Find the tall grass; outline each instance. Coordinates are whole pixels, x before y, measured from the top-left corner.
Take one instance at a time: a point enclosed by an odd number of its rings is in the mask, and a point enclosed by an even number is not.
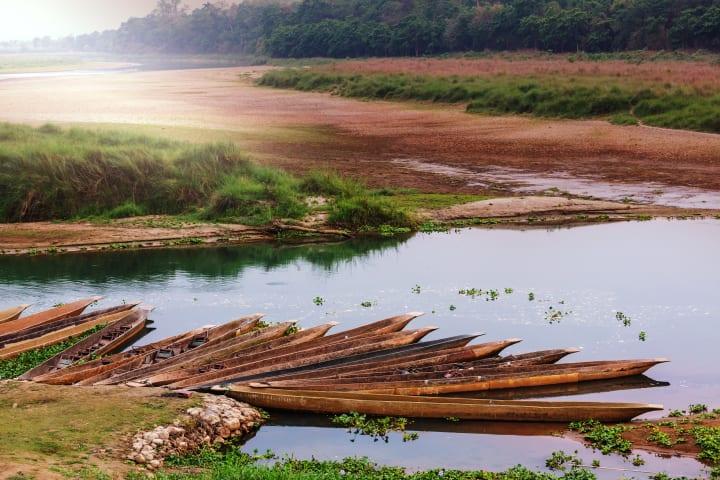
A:
[[[546,78],[501,76],[495,77],[455,77],[419,76],[404,74],[342,74],[292,69],[267,72],[260,80],[261,85],[310,91],[324,91],[347,97],[396,100],[413,100],[450,103],[467,103],[467,111],[475,113],[526,114],[544,117],[565,118],[601,118],[625,114],[651,125],[720,133],[720,94],[711,95],[694,90],[683,90],[668,85],[649,88],[643,85],[624,82],[597,82],[586,79],[565,78],[551,81]]]
[[[296,192],[299,183],[284,172],[255,164],[233,144],[226,143],[195,145],[117,132],[100,132],[78,129],[63,130],[51,125],[37,128],[0,123],[0,217],[5,221],[19,221],[61,219],[91,215],[105,215],[116,218],[144,213],[173,214],[201,209],[210,205],[205,213],[207,217],[242,217],[255,214],[239,207],[244,202],[262,204],[266,217],[281,216],[300,217],[306,212]]]
[[[196,145],[116,132],[102,132],[79,129],[65,130],[49,124],[39,128],[0,123],[0,222],[66,219],[89,216],[120,218],[149,214],[169,214],[192,213],[204,219],[260,225],[277,218],[302,218],[310,211],[305,198],[312,195],[327,197],[333,224],[354,228],[388,225],[405,227],[411,223],[409,214],[369,190],[359,182],[328,172],[313,172],[300,179],[282,170],[254,163],[232,143]]]

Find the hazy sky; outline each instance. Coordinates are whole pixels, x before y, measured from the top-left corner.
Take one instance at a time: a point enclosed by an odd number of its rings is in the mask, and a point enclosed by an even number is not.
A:
[[[0,41],[11,40],[25,40],[47,35],[54,37],[60,37],[72,34],[88,33],[97,30],[104,30],[118,27],[123,21],[132,16],[143,16],[153,10],[157,0],[0,0]],[[192,8],[198,7],[208,0],[185,0],[184,3]]]

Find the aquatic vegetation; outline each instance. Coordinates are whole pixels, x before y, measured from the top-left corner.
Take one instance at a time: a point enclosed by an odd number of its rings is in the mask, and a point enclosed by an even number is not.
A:
[[[650,434],[647,438],[648,441],[664,447],[669,447],[673,446],[676,442],[671,439],[670,435],[660,430],[657,426],[651,425],[648,427],[652,430]]]
[[[567,454],[563,451],[554,451],[551,455],[545,462],[546,467],[552,470],[558,470],[565,471],[568,465],[572,468],[582,465],[582,461],[577,457],[577,450],[574,455]]]
[[[551,324],[558,323],[564,318],[572,314],[572,311],[566,311],[557,309],[551,305],[544,313],[544,317],[547,322]],[[565,302],[559,302],[562,304]]]
[[[370,301],[363,301],[360,305],[365,308],[369,308],[373,306],[373,303]]]
[[[409,229],[417,228],[416,221],[408,210],[399,208],[386,198],[371,196],[354,196],[356,197],[340,198],[331,205],[328,220],[332,224],[348,227],[370,229],[384,226],[403,227]]]
[[[506,287],[505,289],[504,287],[504,293],[507,294],[511,294],[515,291],[513,290],[515,289]]]
[[[451,304],[449,307],[449,310],[452,311],[456,310],[456,306]]]
[[[685,411],[683,410],[675,409],[670,412],[668,416],[671,417],[682,417],[685,413]]]
[[[623,326],[627,327],[631,325],[632,322],[630,318],[622,312],[618,311],[617,313],[616,311],[616,319],[620,322],[622,322]]]
[[[691,414],[700,414],[708,411],[708,409],[707,405],[703,404],[692,404],[688,406],[688,412]]]
[[[407,427],[410,422],[405,417],[370,417],[366,415],[355,412],[349,412],[351,413],[334,416],[331,419],[333,423],[341,426],[347,428],[349,432],[355,435],[362,435],[371,437],[375,441],[382,440],[387,443],[389,440],[389,432],[401,432],[405,433]],[[413,439],[411,434],[407,440],[403,437],[404,442],[417,439],[417,434]],[[351,441],[355,441],[354,437]]]
[[[458,294],[470,297],[474,299],[478,297],[484,296],[487,301],[494,301],[498,299],[500,295],[499,291],[496,289],[492,289],[484,290],[472,287],[474,288],[467,288],[458,290]],[[513,293],[513,288],[505,288],[504,291],[507,295]]]
[[[570,423],[569,428],[582,434],[584,439],[594,448],[598,449],[605,455],[612,453],[617,453],[625,455],[630,454],[632,445],[631,442],[623,438],[622,434],[628,429],[623,425],[607,426],[595,420],[588,420],[583,422],[574,422]]]
[[[646,342],[647,335],[648,334],[644,331],[640,331],[638,335],[639,340],[644,342],[645,340]]]
[[[636,456],[632,458],[631,462],[633,465],[634,466],[639,467],[645,464],[645,460],[639,455],[636,455]]]
[[[695,426],[690,431],[691,434],[700,450],[698,457],[701,460],[705,461],[714,466],[720,466],[720,427],[700,426]]]
[[[421,293],[421,286],[418,284],[417,284],[411,289],[412,293],[419,294]]]
[[[317,306],[320,306],[324,305],[325,301],[322,297],[318,296],[317,296],[313,299],[313,303]]]
[[[535,299],[535,294],[533,292],[529,292],[528,295],[528,301],[534,301]]]

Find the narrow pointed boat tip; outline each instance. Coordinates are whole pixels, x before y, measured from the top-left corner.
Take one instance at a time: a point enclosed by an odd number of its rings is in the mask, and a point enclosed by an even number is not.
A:
[[[665,357],[660,357],[652,359],[652,361],[658,363],[658,364],[663,363],[669,363],[670,361],[670,359]]]
[[[567,353],[577,353],[582,351],[582,348],[578,347],[568,347],[570,348],[566,348],[563,350]]]
[[[340,324],[340,322],[334,321],[329,321],[331,322],[327,322],[326,324],[332,327],[336,326]]]
[[[419,327],[418,331],[427,331],[431,332],[439,329],[439,327],[437,326],[428,326],[420,328]]]
[[[523,339],[515,337],[516,338],[510,338],[503,341],[506,343],[511,344],[515,344],[519,343],[523,341]]]
[[[415,317],[418,317],[424,315],[424,312],[416,311],[412,312],[409,312],[404,315]]]

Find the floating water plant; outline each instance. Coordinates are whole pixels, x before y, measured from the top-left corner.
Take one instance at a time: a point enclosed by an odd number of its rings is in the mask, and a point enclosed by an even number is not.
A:
[[[411,289],[412,293],[419,294],[421,293],[421,288],[419,284],[417,284]]]
[[[359,435],[369,436],[375,441],[382,440],[387,443],[389,440],[389,432],[402,432],[404,433],[409,423],[408,419],[403,417],[369,417],[366,415],[355,412],[350,412],[332,417],[332,422],[343,427],[347,428],[349,432],[356,436]],[[410,434],[407,439],[403,435],[403,441],[416,440],[419,436]],[[351,441],[355,441],[354,437]]]
[[[630,317],[629,317],[622,312],[618,311],[617,313],[616,311],[616,319],[620,322],[622,322],[623,326],[627,327],[631,325],[631,321]]]
[[[324,304],[325,300],[321,297],[320,296],[316,296],[313,300],[313,303],[318,306],[322,306]]]

